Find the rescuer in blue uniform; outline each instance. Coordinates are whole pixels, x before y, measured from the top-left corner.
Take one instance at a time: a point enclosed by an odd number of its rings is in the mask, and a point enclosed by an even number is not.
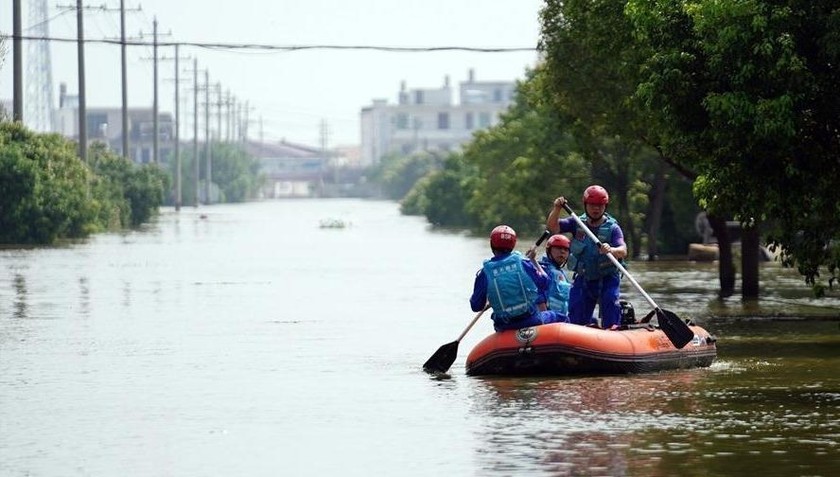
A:
[[[492,315],[495,331],[522,328],[560,321],[567,321],[567,317],[551,310],[543,311],[538,310],[537,303],[541,295],[545,295],[549,281],[548,277],[535,260],[530,260],[514,249],[517,239],[515,231],[507,225],[501,225],[494,228],[490,236],[490,241],[493,257],[484,261],[482,268],[476,274],[473,291],[470,301],[471,309],[476,312],[483,309],[488,301],[493,310]]]
[[[567,266],[575,275],[569,298],[570,322],[583,325],[597,325],[593,317],[594,308],[598,303],[601,319],[601,327],[607,329],[619,329],[621,322],[620,301],[620,272],[605,254],[611,253],[618,260],[626,259],[627,251],[622,230],[613,217],[606,213],[609,197],[607,191],[599,185],[591,185],[584,191],[583,198],[585,213],[579,218],[596,236],[601,244],[597,244],[580,228],[572,216],[559,220],[559,215],[567,201],[562,196],[555,199],[546,223],[547,229],[553,233],[572,233],[570,255]]]
[[[549,283],[544,298],[537,303],[545,301],[548,309],[563,315],[569,315],[569,297],[572,284],[566,273],[566,265],[570,251],[570,241],[565,235],[557,234],[550,237],[546,245],[545,255],[540,259],[539,263],[549,278]]]

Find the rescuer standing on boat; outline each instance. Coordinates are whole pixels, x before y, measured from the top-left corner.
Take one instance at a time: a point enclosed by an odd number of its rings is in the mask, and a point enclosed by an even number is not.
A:
[[[576,221],[571,216],[560,220],[559,215],[567,201],[562,195],[554,200],[553,207],[546,220],[546,228],[553,233],[572,233],[568,268],[575,273],[574,280],[569,297],[569,317],[572,323],[587,325],[598,324],[594,321],[593,312],[596,304],[600,305],[601,327],[608,329],[619,329],[621,321],[619,297],[620,297],[620,273],[606,255],[611,252],[616,259],[621,260],[627,256],[627,249],[622,230],[614,218],[605,212],[610,199],[607,191],[599,185],[593,185],[586,188],[583,194],[585,213],[579,217],[586,224],[599,240],[599,245],[590,239],[584,230],[580,230]]]
[[[470,301],[472,310],[477,312],[483,309],[488,301],[493,310],[492,317],[496,331],[522,328],[560,321],[568,321],[567,317],[550,310],[538,311],[536,303],[541,294],[544,295],[550,279],[536,262],[526,258],[519,252],[513,250],[517,240],[516,232],[508,225],[500,225],[491,230],[490,243],[493,257],[484,261],[482,268],[476,274],[473,291]]]

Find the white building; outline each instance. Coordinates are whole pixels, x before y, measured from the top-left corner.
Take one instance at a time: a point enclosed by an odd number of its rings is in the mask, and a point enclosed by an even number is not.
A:
[[[363,108],[361,112],[361,165],[368,166],[379,162],[382,157],[389,154],[409,154],[419,151],[449,151],[459,149],[461,145],[471,140],[474,132],[497,124],[500,116],[513,102],[516,84],[512,81],[476,81],[474,73],[471,69],[467,81],[459,84],[459,102],[453,102],[452,91],[448,76],[440,89],[406,89],[405,82],[401,85],[397,104],[389,104],[386,99],[375,99],[370,106]]]

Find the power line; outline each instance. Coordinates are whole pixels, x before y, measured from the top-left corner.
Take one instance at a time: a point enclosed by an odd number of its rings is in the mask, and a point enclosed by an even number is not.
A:
[[[170,46],[192,47],[210,49],[247,50],[257,50],[286,52],[312,50],[359,50],[406,53],[442,52],[453,51],[484,53],[500,53],[538,51],[536,47],[478,47],[456,46],[428,46],[416,47],[394,46],[360,45],[331,45],[327,44],[321,45],[286,45],[235,43],[216,43],[194,42],[173,41],[171,42],[158,42],[157,47]],[[21,36],[20,39],[75,43],[79,39],[73,38],[34,36]],[[86,43],[119,45],[121,40],[109,39],[84,39]],[[127,40],[126,44],[132,46],[153,46],[153,43],[136,40]],[[5,35],[1,38],[13,38],[13,35]]]

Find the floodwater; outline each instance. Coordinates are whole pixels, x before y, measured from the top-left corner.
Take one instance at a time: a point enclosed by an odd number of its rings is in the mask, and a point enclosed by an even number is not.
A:
[[[463,340],[449,379],[431,378],[420,367],[438,347],[455,339],[474,316],[467,304],[475,270],[488,254],[486,239],[432,230],[420,218],[400,216],[395,203],[353,200],[294,200],[164,211],[154,224],[131,233],[102,235],[62,247],[0,250],[0,476],[31,476],[524,475],[689,476],[834,476],[840,467],[840,299],[812,300],[798,276],[773,264],[763,265],[762,284],[766,298],[757,304],[715,300],[715,265],[682,262],[632,263],[630,271],[661,306],[696,321],[719,337],[719,358],[710,368],[631,376],[560,378],[475,378],[464,375],[464,360],[471,347],[493,330],[489,319],[482,319]],[[640,313],[650,309],[627,282],[625,292]],[[541,232],[520,232],[523,248]]]

